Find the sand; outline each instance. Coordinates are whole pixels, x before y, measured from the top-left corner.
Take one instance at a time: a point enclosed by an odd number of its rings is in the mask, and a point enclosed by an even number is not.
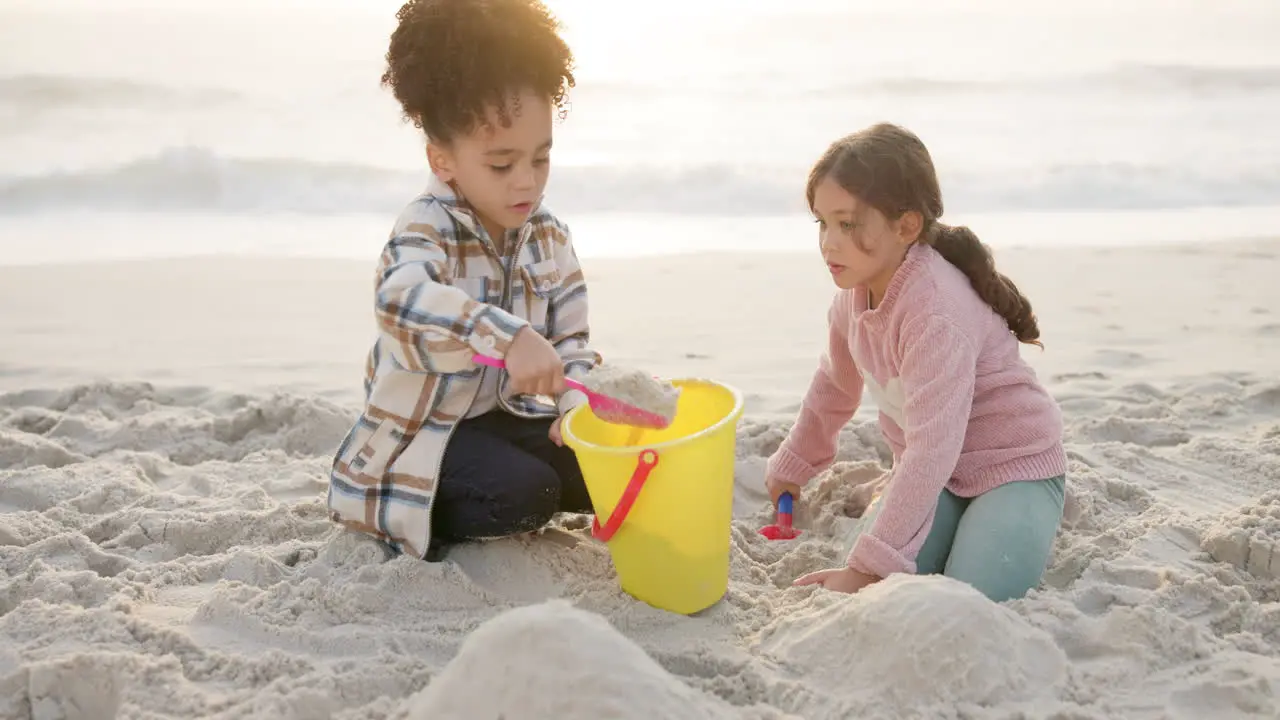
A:
[[[674,419],[677,411],[680,391],[669,382],[656,378],[650,373],[638,368],[631,368],[610,363],[602,363],[591,370],[583,379],[583,384],[592,391],[623,404],[625,409],[614,417],[609,409],[597,415],[610,422],[629,422],[635,410],[655,416],[663,421],[664,427]]]
[[[761,470],[790,423],[820,347],[829,286],[814,258],[778,254],[584,262],[592,284],[595,340],[607,359],[667,377],[709,376],[741,387],[749,405],[739,429],[731,585],[723,602],[692,618],[655,610],[620,592],[605,548],[590,539],[585,516],[564,516],[540,534],[456,548],[440,565],[385,556],[377,545],[332,527],[323,510],[329,457],[354,414],[371,327],[368,262],[222,259],[0,268],[0,718],[677,718],[1227,718],[1280,716],[1280,272],[1280,242],[1224,243],[1156,249],[1005,250],[998,259],[1032,296],[1042,320],[1047,351],[1025,351],[1064,408],[1074,504],[1042,587],[1023,600],[996,605],[944,577],[894,577],[853,597],[788,585],[797,575],[838,562],[838,541],[872,494],[887,454],[868,407],[842,432],[839,460],[797,508],[802,539],[770,544],[755,531],[770,520]],[[655,281],[679,289],[640,307],[628,301]]]

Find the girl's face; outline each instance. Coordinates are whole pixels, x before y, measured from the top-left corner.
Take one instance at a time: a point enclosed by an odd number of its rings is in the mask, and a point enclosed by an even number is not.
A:
[[[904,259],[908,248],[915,237],[909,234],[911,213],[906,213],[898,221],[891,221],[875,208],[863,203],[828,176],[815,187],[812,211],[819,228],[819,248],[836,285],[843,290],[859,286],[870,288],[875,299],[881,298],[893,274]]]
[[[518,94],[509,108],[510,126],[503,127],[495,107],[491,108],[487,122],[465,135],[459,135],[444,145],[428,144],[428,155],[433,172],[442,180],[452,184],[475,212],[494,241],[500,241],[505,230],[521,227],[540,202],[549,176],[552,139],[552,108],[547,98],[527,91]]]

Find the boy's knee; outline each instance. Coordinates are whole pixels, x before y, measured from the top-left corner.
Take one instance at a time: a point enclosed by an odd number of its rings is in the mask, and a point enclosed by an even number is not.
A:
[[[504,507],[498,511],[511,515],[515,532],[525,532],[535,530],[549,522],[558,510],[560,499],[560,479],[554,468],[544,463],[531,463],[526,467],[514,471],[523,473],[524,477],[512,479],[511,490],[504,499]]]

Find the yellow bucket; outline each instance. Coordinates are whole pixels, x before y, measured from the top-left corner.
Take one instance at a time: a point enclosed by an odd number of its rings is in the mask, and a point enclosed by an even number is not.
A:
[[[708,380],[684,379],[672,383],[682,389],[674,421],[663,430],[648,430],[603,422],[584,403],[566,415],[562,428],[563,439],[575,452],[596,513],[592,534],[608,545],[623,591],[657,608],[688,615],[716,604],[727,592],[737,423],[743,413],[743,398],[735,388]]]

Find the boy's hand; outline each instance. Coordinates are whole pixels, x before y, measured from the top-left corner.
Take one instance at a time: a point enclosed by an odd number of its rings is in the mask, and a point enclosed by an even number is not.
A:
[[[835,592],[854,593],[880,580],[877,576],[865,574],[848,567],[824,570],[806,574],[793,582],[793,586],[820,585]]]
[[[766,478],[766,486],[775,509],[778,505],[779,497],[785,492],[791,493],[793,501],[798,502],[801,492],[801,487],[795,484],[783,481],[771,476]]]
[[[550,440],[557,446],[563,446],[563,441],[560,429],[561,425],[562,417],[557,417],[550,426],[548,434]]]
[[[563,360],[549,341],[527,325],[517,332],[505,356],[506,369],[510,377],[510,390],[515,393],[532,395],[557,396],[565,391]]]

